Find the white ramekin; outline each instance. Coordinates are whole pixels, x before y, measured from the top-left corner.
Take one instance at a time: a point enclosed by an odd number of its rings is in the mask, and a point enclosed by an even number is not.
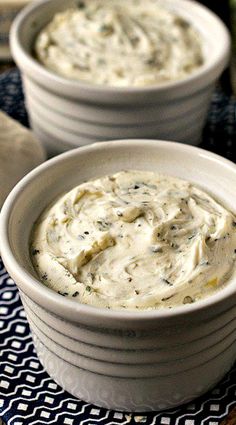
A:
[[[205,121],[213,89],[217,80],[228,62],[230,49],[230,38],[227,30],[223,23],[208,9],[195,2],[187,0],[159,0],[159,2],[172,9],[192,23],[202,35],[205,59],[204,65],[188,77],[180,81],[169,82],[164,84],[139,88],[118,88],[96,85],[64,78],[49,71],[34,58],[33,49],[35,39],[38,33],[52,18],[55,13],[76,4],[76,0],[42,0],[25,8],[16,19],[11,31],[11,47],[13,56],[22,73],[26,98],[26,103],[30,118],[31,124],[35,132],[46,145],[49,155],[97,141],[121,138],[160,138],[180,141],[185,143],[196,144],[200,141],[202,129]]]
[[[80,304],[73,300],[65,298],[43,285],[37,278],[29,256],[29,237],[33,224],[41,212],[54,198],[85,180],[112,173],[122,169],[134,169],[151,170],[187,179],[197,184],[221,200],[232,211],[236,210],[235,192],[236,182],[236,165],[216,155],[197,148],[172,142],[144,140],[125,140],[93,144],[65,153],[43,164],[26,176],[13,190],[4,204],[0,218],[1,252],[6,268],[17,283],[29,322],[39,358],[48,372],[62,387],[75,396],[89,402],[112,409],[131,411],[158,410],[175,406],[188,401],[205,392],[219,381],[232,365],[236,357],[236,282],[232,278],[225,287],[210,297],[196,303],[169,309],[141,312],[113,311]]]

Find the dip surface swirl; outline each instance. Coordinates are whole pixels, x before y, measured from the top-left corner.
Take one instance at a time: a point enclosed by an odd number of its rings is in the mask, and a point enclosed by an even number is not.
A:
[[[39,34],[36,40],[35,49],[38,60],[50,70],[65,77],[100,84],[114,86],[146,86],[184,78],[193,72],[203,64],[202,40],[200,34],[183,18],[159,4],[157,0],[132,0],[126,1],[104,0],[79,1],[77,7],[56,14],[52,20]]]
[[[235,271],[236,247],[236,223],[234,215],[203,191],[186,181],[145,171],[135,171],[131,170],[104,177],[81,184],[62,196],[43,212],[33,229],[31,251],[33,264],[41,280],[48,286],[63,296],[71,297],[79,302],[105,308],[134,310],[153,309],[165,307],[171,308],[182,304],[191,303],[208,296],[223,287]]]

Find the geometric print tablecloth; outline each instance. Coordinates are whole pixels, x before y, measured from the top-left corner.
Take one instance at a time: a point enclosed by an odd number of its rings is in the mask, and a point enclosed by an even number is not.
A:
[[[47,374],[39,362],[35,352],[28,325],[16,286],[5,270],[3,264],[0,259],[0,416],[6,425],[44,425],[48,424],[87,425],[93,425],[100,424],[105,425],[128,424],[133,425],[139,423],[150,425],[219,425],[228,414],[236,405],[236,365],[213,390],[191,403],[179,408],[157,413],[140,414],[136,415],[111,411],[80,401],[61,389]],[[235,108],[235,100],[219,92],[214,95],[211,108],[203,137],[202,147],[212,150],[236,161],[235,151],[236,133]],[[27,115],[25,110],[20,77],[16,69],[0,76],[0,108],[25,125],[28,125]]]
[[[92,425],[99,424],[106,425],[142,423],[148,425],[154,424],[167,425],[218,425],[236,403],[236,367],[231,370],[219,385],[206,395],[183,407],[159,413],[131,415],[125,413],[109,411],[105,409],[96,407],[76,399],[61,389],[48,375],[38,361],[30,334],[29,328],[16,286],[5,270],[0,260],[0,370],[0,415],[7,425],[39,425],[43,424]]]

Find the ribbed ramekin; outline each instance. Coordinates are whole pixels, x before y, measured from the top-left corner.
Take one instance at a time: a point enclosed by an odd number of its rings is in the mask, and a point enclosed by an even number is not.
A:
[[[170,309],[136,312],[106,310],[80,304],[72,299],[62,297],[42,284],[38,279],[32,265],[29,254],[29,237],[33,224],[41,212],[54,198],[83,181],[124,169],[136,169],[149,170],[172,175],[194,182],[222,201],[232,211],[236,210],[235,192],[236,178],[236,165],[216,155],[197,148],[177,143],[146,140],[124,140],[122,141],[98,143],[65,153],[41,165],[22,180],[9,195],[2,209],[0,222],[1,252],[6,268],[19,287],[22,301],[26,312],[39,358],[50,375],[65,389],[77,397],[104,407],[120,410],[133,411],[159,410],[184,403],[204,393],[223,377],[236,358],[236,282],[233,276],[225,287],[210,297],[195,303]]]
[[[192,23],[201,34],[203,42],[205,61],[204,65],[188,77],[180,81],[168,82],[164,84],[139,88],[116,88],[101,86],[63,78],[49,71],[34,58],[33,49],[35,38],[40,30],[46,25],[57,11],[65,9],[75,4],[76,0],[42,0],[27,7],[16,19],[11,31],[11,47],[13,56],[22,72],[27,108],[29,113],[31,124],[36,134],[46,145],[49,155],[97,141],[131,137],[160,138],[193,144],[197,144],[201,138],[201,134],[215,83],[228,62],[230,47],[230,38],[227,30],[222,22],[209,10],[197,3],[187,0],[158,0]]]

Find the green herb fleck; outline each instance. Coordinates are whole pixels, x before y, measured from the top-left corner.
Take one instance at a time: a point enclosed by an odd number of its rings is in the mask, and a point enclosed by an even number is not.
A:
[[[77,1],[77,8],[80,9],[84,9],[85,7],[85,3],[82,1]]]
[[[194,302],[193,298],[189,296],[186,296],[183,301],[183,304],[187,304],[192,303]]]
[[[99,31],[103,36],[107,36],[111,35],[114,31],[114,29],[112,25],[108,24],[102,24],[99,29]]]
[[[162,281],[163,279],[163,283],[164,281],[167,285],[172,286],[173,286],[173,282],[172,284],[168,279],[163,278]]]
[[[32,252],[33,257],[34,256],[40,253],[41,252],[37,249],[33,249]]]
[[[57,293],[63,296],[68,296],[68,293],[66,292],[57,291],[59,292]]]

